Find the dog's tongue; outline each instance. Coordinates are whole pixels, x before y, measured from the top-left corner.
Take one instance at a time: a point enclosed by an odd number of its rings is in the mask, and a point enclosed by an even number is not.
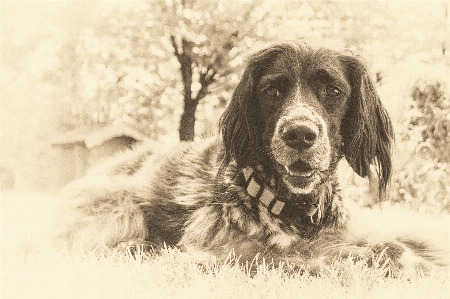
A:
[[[310,165],[301,161],[298,161],[288,166],[285,166],[286,171],[292,176],[301,177],[310,177],[314,172],[314,171],[310,166]]]

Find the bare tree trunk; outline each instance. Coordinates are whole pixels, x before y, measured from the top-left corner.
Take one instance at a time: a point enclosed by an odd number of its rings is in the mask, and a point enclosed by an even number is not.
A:
[[[192,46],[190,42],[182,38],[181,41],[181,45],[179,46],[176,40],[175,36],[171,36],[171,40],[175,55],[180,63],[180,68],[183,84],[183,93],[184,107],[180,122],[179,133],[180,141],[190,141],[194,140],[195,134],[195,113],[199,103],[208,93],[208,87],[215,79],[216,72],[211,65],[204,69],[199,75],[199,82],[201,87],[194,99],[192,95],[193,72],[194,66],[191,49]]]
[[[192,99],[187,101],[186,102],[186,98],[184,104],[184,109],[180,122],[179,133],[180,141],[190,141],[194,140],[195,134],[195,113],[198,105],[198,101],[193,101]]]
[[[179,133],[180,141],[191,141],[194,139],[195,125],[195,112],[199,102],[192,98],[192,83],[193,69],[192,60],[189,54],[189,44],[186,40],[182,39],[180,47],[177,43],[175,36],[171,36],[172,45],[174,49],[174,53],[180,63],[180,70],[182,78],[183,86],[183,95],[184,107],[180,122]]]

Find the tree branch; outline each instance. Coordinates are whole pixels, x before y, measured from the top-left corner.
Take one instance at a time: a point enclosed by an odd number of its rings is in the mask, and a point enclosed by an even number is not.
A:
[[[181,57],[180,57],[181,55],[178,49],[178,46],[176,42],[175,37],[174,35],[170,35],[170,37],[171,43],[174,49],[174,53],[180,63],[181,63]]]

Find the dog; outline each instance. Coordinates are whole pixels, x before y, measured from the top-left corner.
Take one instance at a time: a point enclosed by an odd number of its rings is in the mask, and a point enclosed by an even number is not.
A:
[[[393,272],[443,264],[423,242],[401,238],[371,243],[367,239],[351,237],[347,230],[349,216],[341,198],[336,168],[340,160],[345,159],[358,175],[377,182],[379,197],[383,199],[392,171],[391,151],[394,135],[390,117],[381,102],[365,65],[356,56],[297,43],[283,43],[273,45],[256,53],[249,58],[244,72],[220,121],[220,138],[212,138],[194,143],[183,143],[162,154],[144,146],[120,155],[113,160],[93,170],[85,177],[67,186],[60,194],[68,208],[61,214],[63,221],[57,236],[65,246],[76,251],[108,250],[126,244],[150,244],[155,248],[166,246],[184,246],[194,253],[225,259],[232,250],[243,261],[250,261],[257,257],[272,261],[276,264],[284,263],[313,268],[343,257],[365,258],[370,263],[386,263]]]

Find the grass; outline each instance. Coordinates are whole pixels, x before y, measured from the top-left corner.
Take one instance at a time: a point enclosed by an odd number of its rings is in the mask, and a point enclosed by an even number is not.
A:
[[[288,274],[268,263],[258,266],[257,272],[252,275],[249,271],[233,262],[233,258],[223,263],[216,262],[202,267],[195,263],[193,257],[174,249],[167,249],[157,254],[138,252],[133,255],[128,252],[115,252],[106,256],[74,256],[62,251],[54,251],[45,244],[45,237],[39,233],[47,228],[51,213],[51,208],[55,203],[51,197],[41,194],[2,194],[2,227],[1,242],[2,246],[1,267],[1,298],[109,298],[259,298],[407,298],[449,298],[450,290],[450,276],[448,271],[436,271],[426,276],[421,276],[411,279],[385,277],[384,269],[369,269],[362,262],[354,263],[348,260],[337,261],[322,270],[321,276],[295,273]]]

